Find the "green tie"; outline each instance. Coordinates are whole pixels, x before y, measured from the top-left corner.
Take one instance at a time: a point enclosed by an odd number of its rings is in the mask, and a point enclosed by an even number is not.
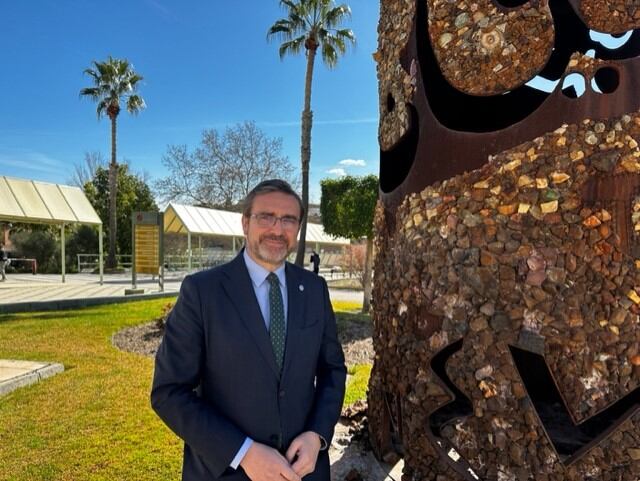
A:
[[[275,356],[278,369],[282,370],[285,346],[285,325],[283,301],[278,277],[274,273],[270,273],[267,278],[270,284],[269,296],[270,316],[270,322],[269,329],[271,341]]]

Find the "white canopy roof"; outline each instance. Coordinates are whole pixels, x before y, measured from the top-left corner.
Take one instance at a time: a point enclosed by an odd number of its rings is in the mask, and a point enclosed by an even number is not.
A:
[[[52,224],[75,223],[98,225],[103,224],[82,190],[78,187],[0,176],[0,220],[30,223],[45,223]]]
[[[242,214],[233,212],[170,203],[164,211],[164,228],[166,233],[189,233],[197,235],[236,237],[240,238],[244,237],[241,221]],[[310,243],[317,243],[337,245],[348,245],[350,241],[344,238],[336,238],[325,233],[321,225],[308,223],[306,241]]]

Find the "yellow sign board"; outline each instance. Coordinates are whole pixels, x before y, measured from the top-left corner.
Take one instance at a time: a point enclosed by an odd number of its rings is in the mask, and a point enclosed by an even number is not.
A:
[[[156,225],[144,225],[136,224],[134,227],[135,251],[135,273],[157,275],[160,264],[160,226]]]

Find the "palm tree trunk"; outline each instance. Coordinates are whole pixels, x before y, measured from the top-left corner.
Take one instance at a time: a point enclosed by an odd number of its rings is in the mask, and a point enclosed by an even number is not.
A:
[[[303,267],[305,259],[306,241],[307,224],[309,205],[309,169],[311,153],[311,138],[312,120],[313,114],[311,110],[311,95],[314,63],[317,47],[308,48],[307,55],[307,62],[305,82],[305,88],[304,107],[302,112],[301,153],[302,193],[302,200],[305,211],[305,214],[302,219],[297,253],[295,261],[296,265]]]
[[[116,221],[117,197],[117,185],[118,167],[116,159],[116,116],[111,116],[111,161],[109,167],[109,251],[107,259],[107,268],[117,268],[116,253],[117,226]]]
[[[364,269],[363,280],[364,296],[362,312],[364,313],[368,313],[371,307],[372,285],[372,274],[373,252],[373,237],[367,237]]]

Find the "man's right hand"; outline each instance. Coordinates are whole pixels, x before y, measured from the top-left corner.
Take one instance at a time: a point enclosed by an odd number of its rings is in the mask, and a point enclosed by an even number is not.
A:
[[[253,442],[240,463],[248,477],[253,481],[281,481],[285,480],[292,481],[301,481],[301,479],[293,470],[285,457],[280,454],[277,450],[263,444]]]

